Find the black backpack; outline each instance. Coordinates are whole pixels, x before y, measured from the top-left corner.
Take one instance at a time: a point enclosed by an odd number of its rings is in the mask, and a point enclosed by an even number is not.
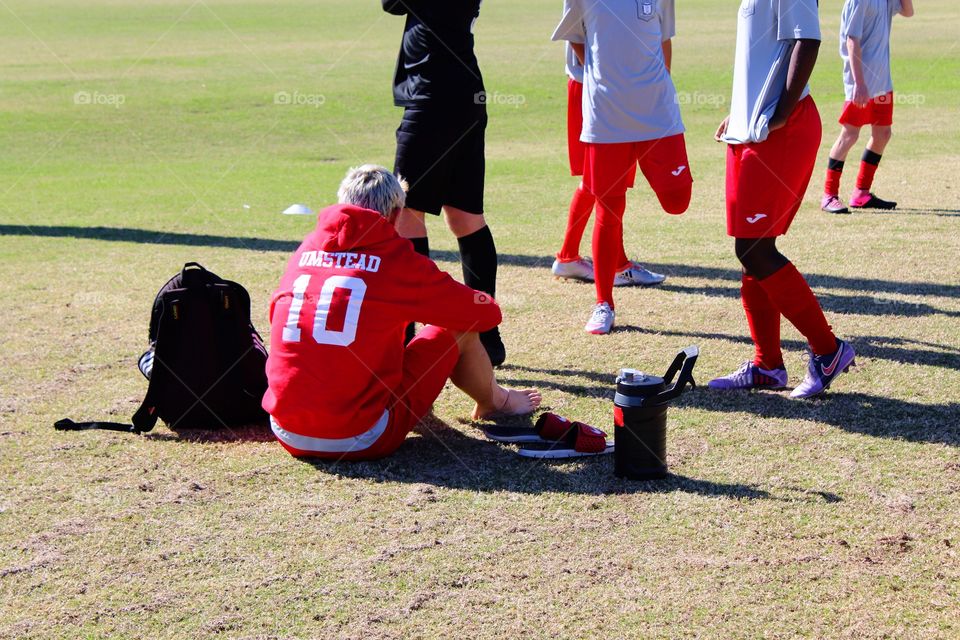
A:
[[[150,349],[140,357],[139,368],[150,381],[145,398],[129,424],[101,422],[79,423],[63,419],[54,426],[62,430],[102,429],[141,432],[150,431],[159,417],[172,429],[214,429],[265,421],[266,415],[260,403],[267,388],[265,368],[267,354],[260,336],[251,322],[249,293],[240,284],[220,278],[197,263],[190,262],[161,288],[154,302],[149,329]]]

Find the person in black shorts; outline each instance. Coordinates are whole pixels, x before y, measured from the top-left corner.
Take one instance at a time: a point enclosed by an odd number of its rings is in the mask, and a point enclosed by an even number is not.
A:
[[[447,225],[458,240],[465,285],[496,297],[497,254],[493,237],[484,218],[485,132],[487,121],[484,86],[474,50],[473,26],[479,14],[481,0],[382,0],[383,9],[390,14],[407,16],[394,82],[394,103],[405,108],[397,134],[395,172],[405,178],[410,185],[406,206],[397,220],[396,227],[400,235],[410,239],[419,253],[429,257],[429,245],[424,216],[444,214]],[[505,350],[497,328],[479,335],[494,367],[505,361]]]

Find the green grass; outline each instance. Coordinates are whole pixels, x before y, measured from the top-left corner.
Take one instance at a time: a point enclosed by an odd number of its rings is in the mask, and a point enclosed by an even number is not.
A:
[[[707,637],[952,638],[960,636],[960,509],[960,301],[957,95],[960,75],[953,2],[930,0],[893,30],[896,90],[914,103],[897,105],[895,135],[878,176],[877,192],[902,202],[901,213],[830,217],[817,211],[818,167],[806,204],[782,248],[809,277],[838,333],[854,341],[860,366],[823,399],[801,404],[780,393],[716,395],[701,389],[684,397],[670,413],[669,460],[674,476],[664,482],[631,484],[613,478],[610,460],[537,465],[483,440],[462,394],[447,388],[425,428],[383,463],[312,465],[292,460],[264,433],[177,436],[163,427],[142,438],[105,433],[61,434],[50,427],[59,417],[127,419],[145,391],[136,367],[155,290],[185,261],[196,260],[250,288],[258,327],[267,331],[266,306],[290,252],[312,221],[276,215],[290,203],[329,204],[345,168],[367,161],[391,164],[398,112],[389,91],[402,22],[356,0],[311,1],[3,0],[0,14],[0,474],[0,637]],[[700,344],[699,380],[728,371],[749,355],[731,241],[724,234],[722,149],[711,140],[731,84],[736,2],[679,2],[674,81],[693,101],[683,107],[696,190],[690,212],[679,218],[662,215],[647,187],[630,192],[625,239],[628,251],[670,276],[663,288],[617,291],[619,331],[604,339],[581,334],[593,288],[550,280],[547,268],[560,241],[567,202],[575,183],[565,166],[563,51],[547,40],[560,11],[556,0],[486,3],[477,27],[478,53],[490,92],[523,95],[523,106],[490,105],[487,211],[502,255],[500,286],[510,364],[498,373],[506,384],[536,384],[554,411],[610,428],[612,378],[622,365],[660,372],[680,347]],[[825,121],[824,159],[842,99],[835,37],[840,1],[822,2],[825,41],[812,87]],[[432,220],[432,241],[444,267],[458,273],[451,236]],[[795,384],[803,370],[801,337],[786,324],[787,364]],[[274,104],[276,92],[324,97],[321,107]],[[79,92],[118,102],[120,106],[75,104]]]

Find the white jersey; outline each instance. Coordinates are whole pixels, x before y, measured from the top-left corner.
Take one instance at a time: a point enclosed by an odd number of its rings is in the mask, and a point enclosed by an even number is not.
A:
[[[874,98],[893,91],[893,86],[890,62],[890,36],[893,17],[902,9],[900,0],[846,0],[842,11],[840,31],[840,54],[843,61],[843,75],[846,100],[852,101],[854,91],[854,82],[850,57],[847,47],[847,38],[852,37],[859,40],[862,52],[861,58],[864,78],[869,98]]]
[[[731,111],[724,141],[733,144],[762,142],[767,139],[769,121],[773,116],[785,88],[790,58],[796,41],[802,39],[821,40],[817,0],[742,0],[739,13]],[[801,99],[809,94],[809,87],[805,87]]]
[[[585,44],[582,141],[590,143],[615,143],[644,141],[667,137],[684,132],[675,88],[664,60],[662,43],[675,35],[674,0],[565,0],[562,18],[552,39]]]

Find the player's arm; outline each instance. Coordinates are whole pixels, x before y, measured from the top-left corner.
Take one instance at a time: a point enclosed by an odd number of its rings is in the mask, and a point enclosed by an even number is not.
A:
[[[672,56],[672,39],[667,39],[662,42],[662,48],[665,65],[669,74],[671,72]]]
[[[914,11],[913,0],[900,0],[901,7],[898,15],[909,18],[915,15]]]
[[[579,61],[581,66],[584,65],[585,57],[585,51],[583,43],[577,43],[571,42],[570,44],[571,48],[574,52]]]
[[[502,317],[499,306],[489,295],[478,292],[456,281],[448,274],[440,270],[430,259],[414,253],[404,267],[404,286],[412,293],[405,300],[407,319],[425,324],[429,324],[457,331],[480,332],[489,330],[500,324]]]
[[[820,40],[808,39],[796,40],[791,54],[787,76],[786,87],[780,98],[775,112],[769,123],[769,132],[774,131],[784,126],[798,103],[811,76],[817,60],[820,44]]]
[[[870,97],[867,91],[862,62],[862,47],[859,39],[852,36],[847,36],[846,43],[849,55],[854,84],[853,103],[859,107],[864,107],[869,101]]]

